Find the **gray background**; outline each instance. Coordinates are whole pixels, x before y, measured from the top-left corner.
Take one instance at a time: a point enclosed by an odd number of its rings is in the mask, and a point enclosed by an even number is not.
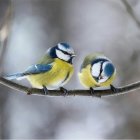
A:
[[[84,56],[92,52],[99,52],[103,53],[112,60],[117,70],[117,77],[113,85],[119,86],[131,83],[139,80],[140,78],[140,24],[140,0],[127,0],[127,4],[126,4],[124,0],[77,0],[12,0],[12,7],[13,5],[11,28],[7,48],[3,60],[3,74],[12,73],[25,70],[30,65],[35,63],[43,54],[48,48],[53,46],[60,42],[68,42],[74,49],[77,55],[77,56],[74,60],[75,72],[73,77],[65,87],[69,89],[84,89],[80,84],[77,75],[80,65],[83,60]],[[140,138],[140,98],[139,91],[132,92],[129,94],[112,97],[105,97],[100,99],[89,97],[58,97],[28,96],[20,92],[17,92],[1,85],[0,88],[0,138],[65,138],[63,139],[77,138],[83,139],[84,138]],[[32,86],[25,80],[16,82],[29,86]],[[132,13],[130,7],[132,8],[134,15]]]

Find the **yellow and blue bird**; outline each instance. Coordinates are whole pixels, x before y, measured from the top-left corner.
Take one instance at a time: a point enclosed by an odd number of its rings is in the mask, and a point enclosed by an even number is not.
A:
[[[114,79],[116,74],[116,69],[112,62],[108,58],[101,54],[91,54],[87,56],[86,56],[81,66],[80,72],[78,74],[80,82],[84,87],[89,88],[92,94],[94,94],[94,88],[99,87],[105,87],[110,86],[112,91],[116,92],[117,89],[112,85]]]
[[[48,93],[48,89],[55,89],[59,88],[66,94],[67,94],[67,90],[64,88],[63,87],[70,79],[73,73],[74,69],[73,64],[72,66],[72,61],[75,56],[75,55],[74,51],[72,47],[66,43],[58,43],[57,45],[53,47],[48,49],[46,53],[38,63],[34,65],[30,66],[23,72],[9,75],[4,78],[6,78],[10,80],[16,79],[19,80],[26,77],[33,87],[39,88],[43,88],[46,95]]]

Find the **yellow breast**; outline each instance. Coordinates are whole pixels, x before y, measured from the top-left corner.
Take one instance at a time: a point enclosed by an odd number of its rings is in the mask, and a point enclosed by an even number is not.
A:
[[[87,65],[87,67],[83,69],[82,70],[78,75],[79,77],[80,82],[83,86],[87,88],[92,87],[96,87],[98,84],[93,78],[90,72],[90,65]]]
[[[65,84],[69,81],[73,73],[73,69],[74,70],[72,65],[66,62],[59,59],[55,59],[54,63],[53,61],[53,66],[51,70],[47,72],[39,74],[31,75],[27,77],[27,78],[32,85],[34,87],[38,88],[42,88],[43,85],[47,87],[49,89],[54,89],[64,85]]]
[[[115,73],[111,76],[113,77],[111,77],[106,81],[102,83],[97,83],[93,77],[92,76],[90,71],[91,65],[86,65],[88,66],[83,69],[82,70],[78,75],[79,77],[80,83],[85,87],[87,88],[94,87],[92,88],[97,87],[106,86],[110,86],[110,83],[111,85],[115,77]]]

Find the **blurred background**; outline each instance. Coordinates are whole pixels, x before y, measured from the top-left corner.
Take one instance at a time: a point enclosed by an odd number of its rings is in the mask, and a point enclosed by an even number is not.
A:
[[[30,65],[36,63],[38,59],[42,56],[47,49],[55,45],[59,42],[68,42],[74,49],[77,55],[74,61],[75,71],[74,75],[70,82],[65,87],[68,89],[84,89],[80,84],[77,75],[80,65],[83,60],[84,56],[92,52],[99,52],[103,53],[113,61],[117,69],[117,77],[114,83],[117,86],[122,86],[140,80],[140,0],[134,0],[71,0],[21,0],[0,0],[0,40],[1,60],[0,70],[2,75],[4,74],[17,72],[25,70]],[[112,97],[95,98],[89,97],[56,97],[32,96],[28,96],[20,92],[12,90],[7,87],[0,85],[0,138],[35,138],[67,139],[106,138],[117,139],[130,138],[128,139],[140,138],[140,95],[138,90],[129,94]],[[28,86],[31,86],[26,80],[24,81],[15,81]]]

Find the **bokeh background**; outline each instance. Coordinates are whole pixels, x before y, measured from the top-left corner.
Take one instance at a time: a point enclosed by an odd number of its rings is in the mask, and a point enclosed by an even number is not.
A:
[[[60,42],[68,42],[74,49],[77,55],[74,61],[75,71],[74,75],[70,82],[65,87],[68,89],[84,89],[80,84],[77,75],[80,65],[83,60],[84,56],[92,52],[99,52],[103,53],[113,61],[117,69],[117,77],[114,83],[117,86],[121,86],[140,80],[140,0],[65,0],[0,0],[0,25],[9,25],[6,31],[7,35],[5,38],[1,35],[1,50],[2,54],[0,70],[2,75],[21,71],[25,70],[28,66],[35,63],[43,54],[48,48],[53,46]],[[0,138],[38,138],[64,139],[109,138],[120,139],[127,138],[140,138],[140,99],[139,90],[123,95],[112,97],[95,98],[89,97],[55,97],[33,96],[28,96],[20,92],[12,90],[7,87],[0,85]],[[32,86],[26,81],[16,81],[22,84],[29,86]],[[12,7],[7,17],[9,18],[3,18],[8,14],[5,14],[8,8]],[[4,27],[5,26],[0,26],[0,33]],[[7,45],[3,45],[5,41]]]

